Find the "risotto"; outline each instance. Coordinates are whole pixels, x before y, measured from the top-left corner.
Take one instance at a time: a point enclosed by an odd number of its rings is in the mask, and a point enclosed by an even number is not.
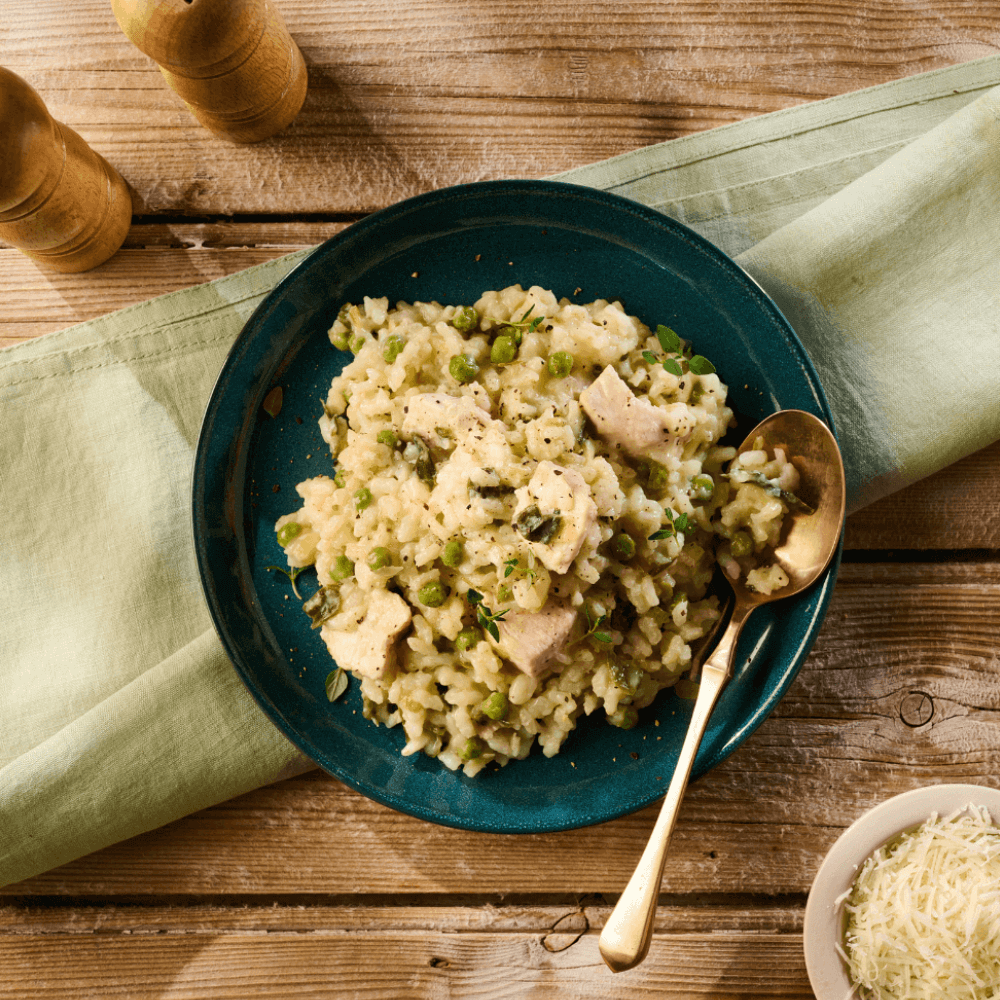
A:
[[[275,530],[291,567],[315,566],[321,586],[304,606],[337,664],[359,681],[365,715],[376,723],[405,728],[404,754],[423,752],[472,776],[489,763],[526,757],[536,740],[546,756],[556,754],[581,715],[602,710],[610,723],[628,729],[660,690],[674,685],[691,666],[692,646],[720,617],[717,600],[706,595],[715,567],[765,593],[788,584],[783,571],[767,559],[797,489],[797,472],[784,455],[757,447],[740,455],[719,443],[734,417],[715,368],[663,325],[653,332],[615,302],[572,303],[538,287],[485,292],[472,307],[369,299],[344,306],[329,333],[333,345],[355,356],[331,385],[319,425],[335,459],[335,471],[300,483],[301,508],[278,519]]]

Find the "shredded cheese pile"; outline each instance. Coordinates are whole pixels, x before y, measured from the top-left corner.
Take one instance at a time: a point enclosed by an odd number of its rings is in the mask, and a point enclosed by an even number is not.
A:
[[[936,814],[919,827],[886,844],[865,861],[845,899],[846,928],[843,948],[838,947],[860,996],[877,1000],[989,1000],[1000,997],[1000,829],[992,825],[987,811],[971,805],[940,820]]]

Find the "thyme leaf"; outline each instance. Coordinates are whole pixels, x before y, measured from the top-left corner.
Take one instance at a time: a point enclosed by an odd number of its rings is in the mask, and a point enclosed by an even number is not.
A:
[[[349,678],[347,673],[343,669],[339,667],[328,674],[325,683],[326,694],[329,701],[333,702],[337,700],[347,691],[349,684]]]
[[[297,589],[296,580],[299,575],[303,572],[306,567],[297,567],[287,570],[281,567],[273,565],[266,566],[267,571],[274,570],[286,576],[289,580],[292,586],[293,592],[298,599],[302,601],[302,596]]]

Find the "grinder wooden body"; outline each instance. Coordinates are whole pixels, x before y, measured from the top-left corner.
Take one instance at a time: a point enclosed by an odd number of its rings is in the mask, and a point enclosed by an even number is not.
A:
[[[240,143],[259,142],[286,127],[299,112],[307,90],[307,72],[302,56],[270,0],[111,0],[113,11],[123,32],[138,48],[156,62],[166,80],[202,125],[223,138]]]
[[[0,238],[39,262],[64,272],[85,271],[100,264],[117,251],[128,232],[132,215],[131,198],[123,178],[73,130],[52,118],[40,96],[25,80],[0,66]]]

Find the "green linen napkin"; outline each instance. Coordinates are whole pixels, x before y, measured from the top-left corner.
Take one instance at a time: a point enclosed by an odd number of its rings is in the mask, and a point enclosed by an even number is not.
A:
[[[0,510],[0,599],[0,885],[12,883],[312,765],[272,727],[246,693],[215,637],[200,589],[189,527],[190,472],[200,417],[227,350],[258,301],[308,250],[205,285],[178,292],[0,352]],[[842,434],[854,508],[931,472],[1000,437],[996,398],[1000,383],[1000,286],[995,229],[1000,210],[1000,57],[991,57],[676,140],[561,175],[562,180],[610,190],[648,203],[693,227],[738,259],[784,308],[817,365]]]

